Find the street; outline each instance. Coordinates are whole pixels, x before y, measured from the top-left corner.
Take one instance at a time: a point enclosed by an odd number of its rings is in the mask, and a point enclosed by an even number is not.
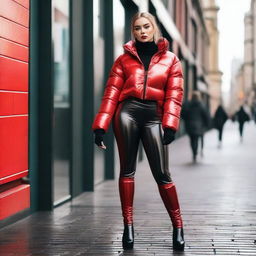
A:
[[[39,212],[0,230],[0,255],[7,256],[16,255],[23,256],[28,255],[53,256],[68,255],[72,256],[85,255],[129,255],[144,256],[155,255],[159,256],[170,255],[256,255],[256,156],[255,152],[256,142],[256,126],[252,121],[245,125],[245,134],[242,144],[238,134],[238,125],[229,121],[224,128],[222,149],[217,147],[217,132],[213,129],[205,135],[205,142],[204,157],[199,156],[197,164],[193,164],[187,135],[177,140],[170,145],[170,166],[173,179],[176,184],[183,216],[186,245],[184,253],[172,253],[172,230],[170,220],[159,195],[157,187],[150,172],[146,158],[138,166],[136,176],[134,214],[135,242],[133,251],[123,252],[121,243],[122,235],[122,221],[117,180],[104,182],[97,186],[94,193],[86,192],[51,212]]]

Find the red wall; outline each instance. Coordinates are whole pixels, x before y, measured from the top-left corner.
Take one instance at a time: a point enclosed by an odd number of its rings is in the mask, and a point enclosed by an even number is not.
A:
[[[0,220],[4,219],[18,212],[30,207],[30,185],[22,182],[21,178],[28,175],[28,85],[29,75],[28,71],[29,49],[29,0],[1,0],[0,15]]]

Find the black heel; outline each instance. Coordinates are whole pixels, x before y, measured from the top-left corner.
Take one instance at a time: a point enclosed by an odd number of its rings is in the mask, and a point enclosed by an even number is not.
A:
[[[125,224],[124,226],[124,230],[122,240],[123,249],[133,249],[134,241],[134,231],[133,224]]]
[[[185,241],[184,242],[184,237],[183,228],[173,228],[173,249],[179,251],[184,251]]]

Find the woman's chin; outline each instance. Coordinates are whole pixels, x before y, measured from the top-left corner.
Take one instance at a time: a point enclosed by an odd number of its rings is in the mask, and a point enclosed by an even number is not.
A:
[[[143,39],[141,38],[136,40],[139,40],[137,41],[144,42],[152,42],[153,41],[153,37],[152,39],[147,38]]]

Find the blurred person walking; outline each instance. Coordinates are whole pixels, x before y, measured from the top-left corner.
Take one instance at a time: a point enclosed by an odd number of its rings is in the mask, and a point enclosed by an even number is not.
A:
[[[218,147],[220,148],[222,146],[222,142],[223,128],[225,123],[228,119],[228,116],[222,105],[219,105],[214,115],[213,120],[213,127],[217,129],[218,133]]]
[[[199,91],[193,91],[191,101],[188,102],[184,104],[181,115],[185,122],[185,127],[190,139],[190,144],[193,156],[193,162],[196,162],[197,158],[198,150],[199,138],[203,139],[203,135],[205,131],[209,126],[210,118],[209,114],[206,108],[202,103],[201,100],[201,96]]]
[[[149,13],[136,13],[131,22],[131,34],[135,38],[124,45],[124,53],[117,58],[111,70],[99,111],[95,118],[93,125],[95,136],[95,143],[99,148],[107,149],[102,139],[113,119],[114,134],[118,145],[120,164],[119,189],[124,225],[122,241],[123,249],[132,249],[134,244],[133,209],[134,185],[138,147],[141,140],[145,150],[153,176],[158,186],[159,192],[173,225],[173,249],[184,251],[183,223],[176,188],[169,171],[168,156],[168,146],[175,138],[175,133],[178,129],[183,95],[183,80],[181,64],[177,56],[168,50],[168,43],[167,39],[160,37],[160,32],[154,16]]]
[[[243,140],[243,134],[245,121],[246,122],[250,120],[250,116],[249,115],[245,110],[243,105],[242,105],[239,110],[235,113],[234,118],[234,119],[238,121],[239,125],[239,129],[240,139],[241,143]]]

